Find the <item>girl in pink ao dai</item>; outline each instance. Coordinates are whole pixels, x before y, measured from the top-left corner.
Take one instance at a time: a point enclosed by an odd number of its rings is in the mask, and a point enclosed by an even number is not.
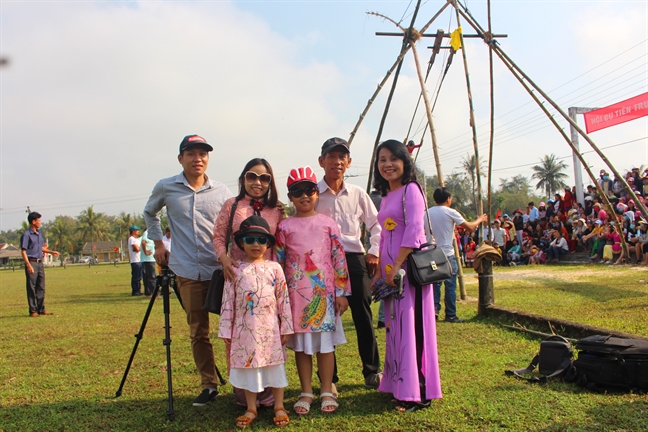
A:
[[[253,215],[242,222],[239,230],[234,235],[234,240],[237,246],[246,251],[246,259],[237,262],[235,281],[226,281],[224,288],[219,333],[219,337],[231,346],[228,361],[230,382],[233,386],[244,390],[247,404],[247,412],[236,420],[237,427],[247,427],[257,418],[256,404],[257,394],[268,388],[272,388],[275,404],[274,425],[285,426],[289,421],[288,414],[283,405],[284,388],[288,385],[285,368],[285,351],[284,346],[293,332],[293,322],[284,273],[279,263],[264,259],[264,252],[275,243],[275,238],[270,232],[268,224],[261,216]]]

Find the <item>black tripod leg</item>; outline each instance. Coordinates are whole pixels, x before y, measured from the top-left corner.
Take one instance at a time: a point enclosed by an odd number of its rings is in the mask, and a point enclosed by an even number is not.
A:
[[[154,291],[143,319],[139,332],[135,334],[136,340],[123,376],[119,387],[116,393],[115,397],[120,397],[128,375],[130,369],[138,347],[139,343],[143,336],[143,333],[145,328],[156,298],[158,293],[159,288],[156,284]]]
[[[162,341],[166,348],[167,370],[168,392],[168,405],[167,416],[170,422],[174,420],[173,394],[172,383],[172,374],[171,351],[171,345],[172,341],[170,335],[170,321],[169,278],[164,276],[162,286],[163,305],[165,320],[165,339]]]

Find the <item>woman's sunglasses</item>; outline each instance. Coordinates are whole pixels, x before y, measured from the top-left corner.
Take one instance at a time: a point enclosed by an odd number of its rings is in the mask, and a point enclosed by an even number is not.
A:
[[[264,245],[268,244],[269,238],[265,236],[247,236],[242,238],[243,242],[248,245],[252,245],[256,242],[260,245]]]
[[[250,171],[249,171],[245,173],[245,179],[250,182],[253,183],[259,180],[261,184],[269,184],[271,181],[272,177],[271,175],[267,173],[261,174],[260,175],[254,172]]]
[[[304,193],[308,196],[313,196],[316,192],[317,190],[317,186],[305,186],[307,187],[299,188],[295,188],[288,190],[288,194],[294,198],[300,198]]]

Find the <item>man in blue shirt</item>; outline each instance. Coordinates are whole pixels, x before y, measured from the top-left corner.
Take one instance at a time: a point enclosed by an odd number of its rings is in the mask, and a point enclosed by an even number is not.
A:
[[[148,229],[148,238],[155,242],[155,259],[160,266],[167,266],[176,274],[177,290],[189,324],[192,352],[196,366],[201,376],[202,392],[193,402],[193,406],[203,406],[218,395],[218,383],[212,345],[210,340],[209,313],[203,309],[212,274],[216,270],[217,259],[212,240],[214,225],[223,203],[233,195],[224,184],[210,179],[205,173],[209,160],[209,153],[214,148],[198,135],[189,135],[184,138],[180,144],[178,160],[184,169],[180,174],[160,180],[155,186],[144,210],[144,215]],[[170,229],[173,240],[173,254],[169,254],[163,242],[163,234],[160,223],[159,212],[166,206]]]
[[[26,284],[27,295],[30,317],[38,317],[41,315],[51,315],[54,313],[46,311],[44,303],[45,293],[45,277],[43,261],[43,253],[49,253],[55,256],[59,256],[59,252],[49,250],[45,244],[40,232],[41,222],[41,214],[32,211],[28,216],[28,221],[31,227],[21,235],[21,252],[23,260],[25,264]]]
[[[530,202],[528,203],[528,207],[529,223],[530,223],[535,227],[536,224],[539,218],[539,212],[538,208],[535,207],[534,202]]]

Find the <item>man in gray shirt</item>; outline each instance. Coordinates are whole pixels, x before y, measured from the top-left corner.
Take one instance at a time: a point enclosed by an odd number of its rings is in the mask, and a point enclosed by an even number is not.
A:
[[[184,138],[180,145],[178,159],[183,168],[183,173],[158,181],[143,211],[149,233],[149,238],[155,242],[155,259],[160,266],[167,266],[176,274],[177,290],[189,324],[192,350],[196,366],[201,376],[202,392],[193,403],[194,406],[202,406],[212,400],[218,393],[218,383],[212,346],[209,336],[209,314],[203,308],[211,278],[217,264],[217,258],[213,247],[212,236],[215,221],[224,202],[233,195],[224,184],[211,180],[205,173],[209,160],[209,153],[214,148],[198,135],[189,135]],[[166,206],[173,242],[173,254],[169,254],[162,240],[163,236],[159,216],[160,210]]]
[[[436,206],[429,208],[428,212],[434,237],[438,247],[440,247],[447,256],[452,268],[452,275],[450,279],[443,281],[445,289],[444,297],[445,311],[445,322],[454,323],[463,322],[456,315],[456,284],[458,269],[458,264],[455,257],[453,244],[455,225],[461,226],[468,232],[474,231],[478,227],[480,223],[488,221],[486,214],[480,215],[474,222],[467,222],[459,212],[451,208],[452,202],[452,195],[450,191],[444,187],[440,187],[435,190],[433,196]],[[440,298],[441,298],[441,281],[433,284],[436,317],[437,321],[441,308]]]

